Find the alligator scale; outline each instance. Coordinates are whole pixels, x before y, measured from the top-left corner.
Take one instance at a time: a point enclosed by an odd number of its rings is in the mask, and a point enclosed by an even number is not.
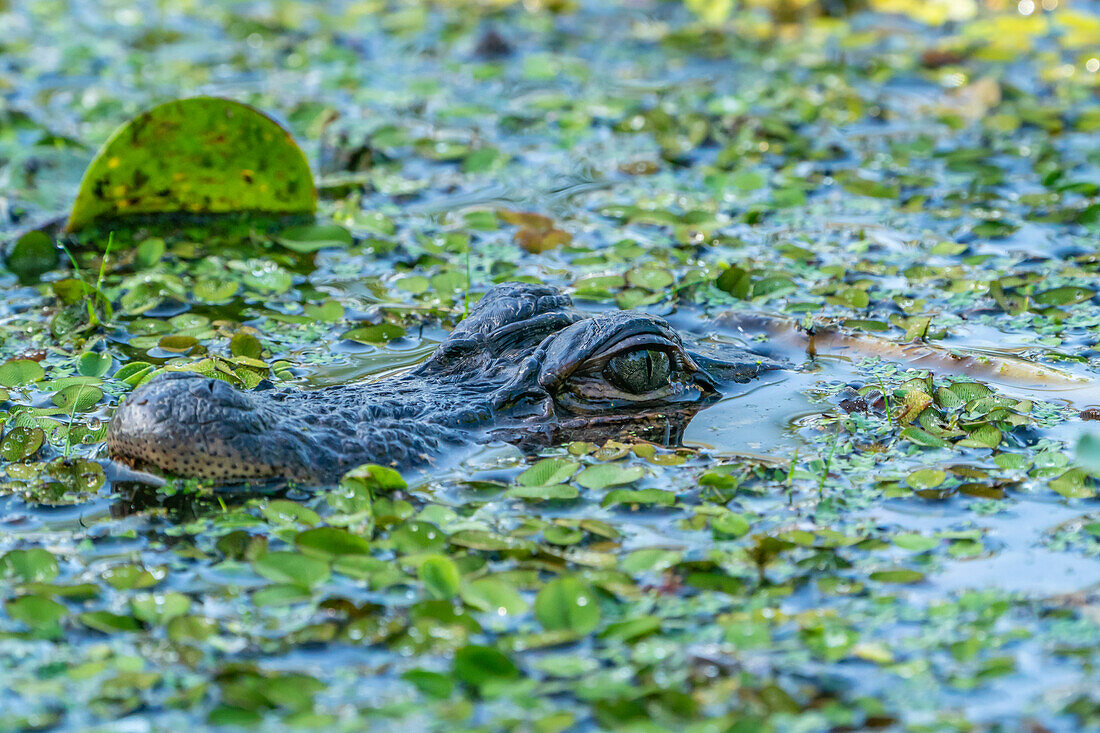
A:
[[[665,442],[676,441],[691,417],[720,396],[719,385],[726,380],[744,382],[780,365],[760,355],[727,346],[719,359],[688,350],[680,336],[661,318],[629,310],[587,315],[575,309],[569,297],[550,287],[507,282],[490,290],[427,361],[412,371],[372,382],[309,390],[287,387],[242,391],[225,382],[186,372],[164,374],[139,388],[117,409],[106,434],[110,454],[123,461],[180,475],[226,481],[284,478],[306,483],[328,483],[362,463],[409,467],[429,462],[453,445],[494,439],[530,445],[627,435]]]

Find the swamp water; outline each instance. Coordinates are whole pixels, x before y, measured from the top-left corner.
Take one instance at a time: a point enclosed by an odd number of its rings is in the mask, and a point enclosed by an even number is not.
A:
[[[159,730],[243,725],[341,730],[742,730],[1080,731],[1100,729],[1100,520],[1095,479],[1077,464],[1076,442],[1096,424],[1080,417],[1097,399],[1098,138],[1095,4],[1058,5],[891,3],[835,19],[778,2],[696,16],[678,2],[482,3],[266,3],[0,3],[0,232],[65,209],[94,150],[124,118],[161,100],[200,93],[231,96],[273,113],[302,142],[320,179],[320,213],[353,233],[351,242],[303,252],[251,224],[198,224],[167,232],[119,230],[100,285],[114,309],[93,324],[70,279],[96,279],[107,237],[91,236],[37,283],[0,271],[0,729]],[[422,361],[491,281],[530,279],[565,287],[584,309],[647,308],[700,337],[734,341],[787,359],[795,368],[737,387],[691,422],[679,448],[623,442],[561,446],[530,457],[503,443],[477,447],[395,481],[373,479],[370,505],[354,487],[237,489],[180,482],[152,485],[106,460],[101,432],[119,399],[159,367],[215,368],[246,387],[261,376],[310,388],[384,376]],[[895,345],[923,338],[935,348],[1013,357],[1081,378],[1078,384],[961,373],[942,360],[908,362]],[[819,346],[812,362],[800,338],[728,325],[762,313],[884,339],[881,353]],[[490,29],[504,40],[506,55],[485,54]]]

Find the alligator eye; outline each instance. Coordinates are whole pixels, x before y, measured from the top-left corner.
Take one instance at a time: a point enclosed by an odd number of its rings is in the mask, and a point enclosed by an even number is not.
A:
[[[671,373],[671,364],[669,354],[663,350],[649,349],[637,349],[611,357],[607,365],[606,374],[615,385],[627,392],[634,394],[645,394],[668,384]]]

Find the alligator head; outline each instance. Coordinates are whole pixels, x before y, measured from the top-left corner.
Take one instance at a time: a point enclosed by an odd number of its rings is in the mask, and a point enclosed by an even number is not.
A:
[[[372,382],[308,390],[289,387],[242,391],[225,382],[186,372],[165,373],[137,389],[117,410],[106,433],[109,453],[126,462],[186,476],[229,481],[283,477],[305,483],[330,483],[351,468],[366,463],[407,467],[431,461],[452,445],[488,438],[530,445],[627,435],[668,443],[676,441],[692,416],[719,397],[719,385],[728,380],[747,381],[779,364],[762,356],[735,349],[723,349],[721,360],[690,352],[665,319],[637,312],[623,310],[588,316],[575,309],[569,297],[550,287],[508,282],[490,289],[428,361],[412,371]]]

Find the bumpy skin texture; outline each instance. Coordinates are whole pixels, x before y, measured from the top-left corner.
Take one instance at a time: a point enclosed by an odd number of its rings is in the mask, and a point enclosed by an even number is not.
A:
[[[117,410],[106,433],[109,452],[119,460],[180,475],[226,481],[283,478],[309,484],[333,482],[349,469],[365,463],[409,467],[428,462],[448,447],[487,436],[533,446],[568,439],[594,439],[627,433],[656,440],[672,441],[697,411],[718,397],[718,379],[746,381],[779,364],[749,352],[723,351],[724,361],[688,354],[679,337],[663,319],[626,310],[586,317],[574,308],[570,299],[552,287],[508,283],[492,288],[428,361],[410,372],[375,382],[309,390],[286,387],[242,391],[222,381],[184,372],[164,374],[133,392]],[[631,394],[608,373],[612,358],[639,349],[658,349],[670,355],[674,371],[662,387],[643,394]]]

